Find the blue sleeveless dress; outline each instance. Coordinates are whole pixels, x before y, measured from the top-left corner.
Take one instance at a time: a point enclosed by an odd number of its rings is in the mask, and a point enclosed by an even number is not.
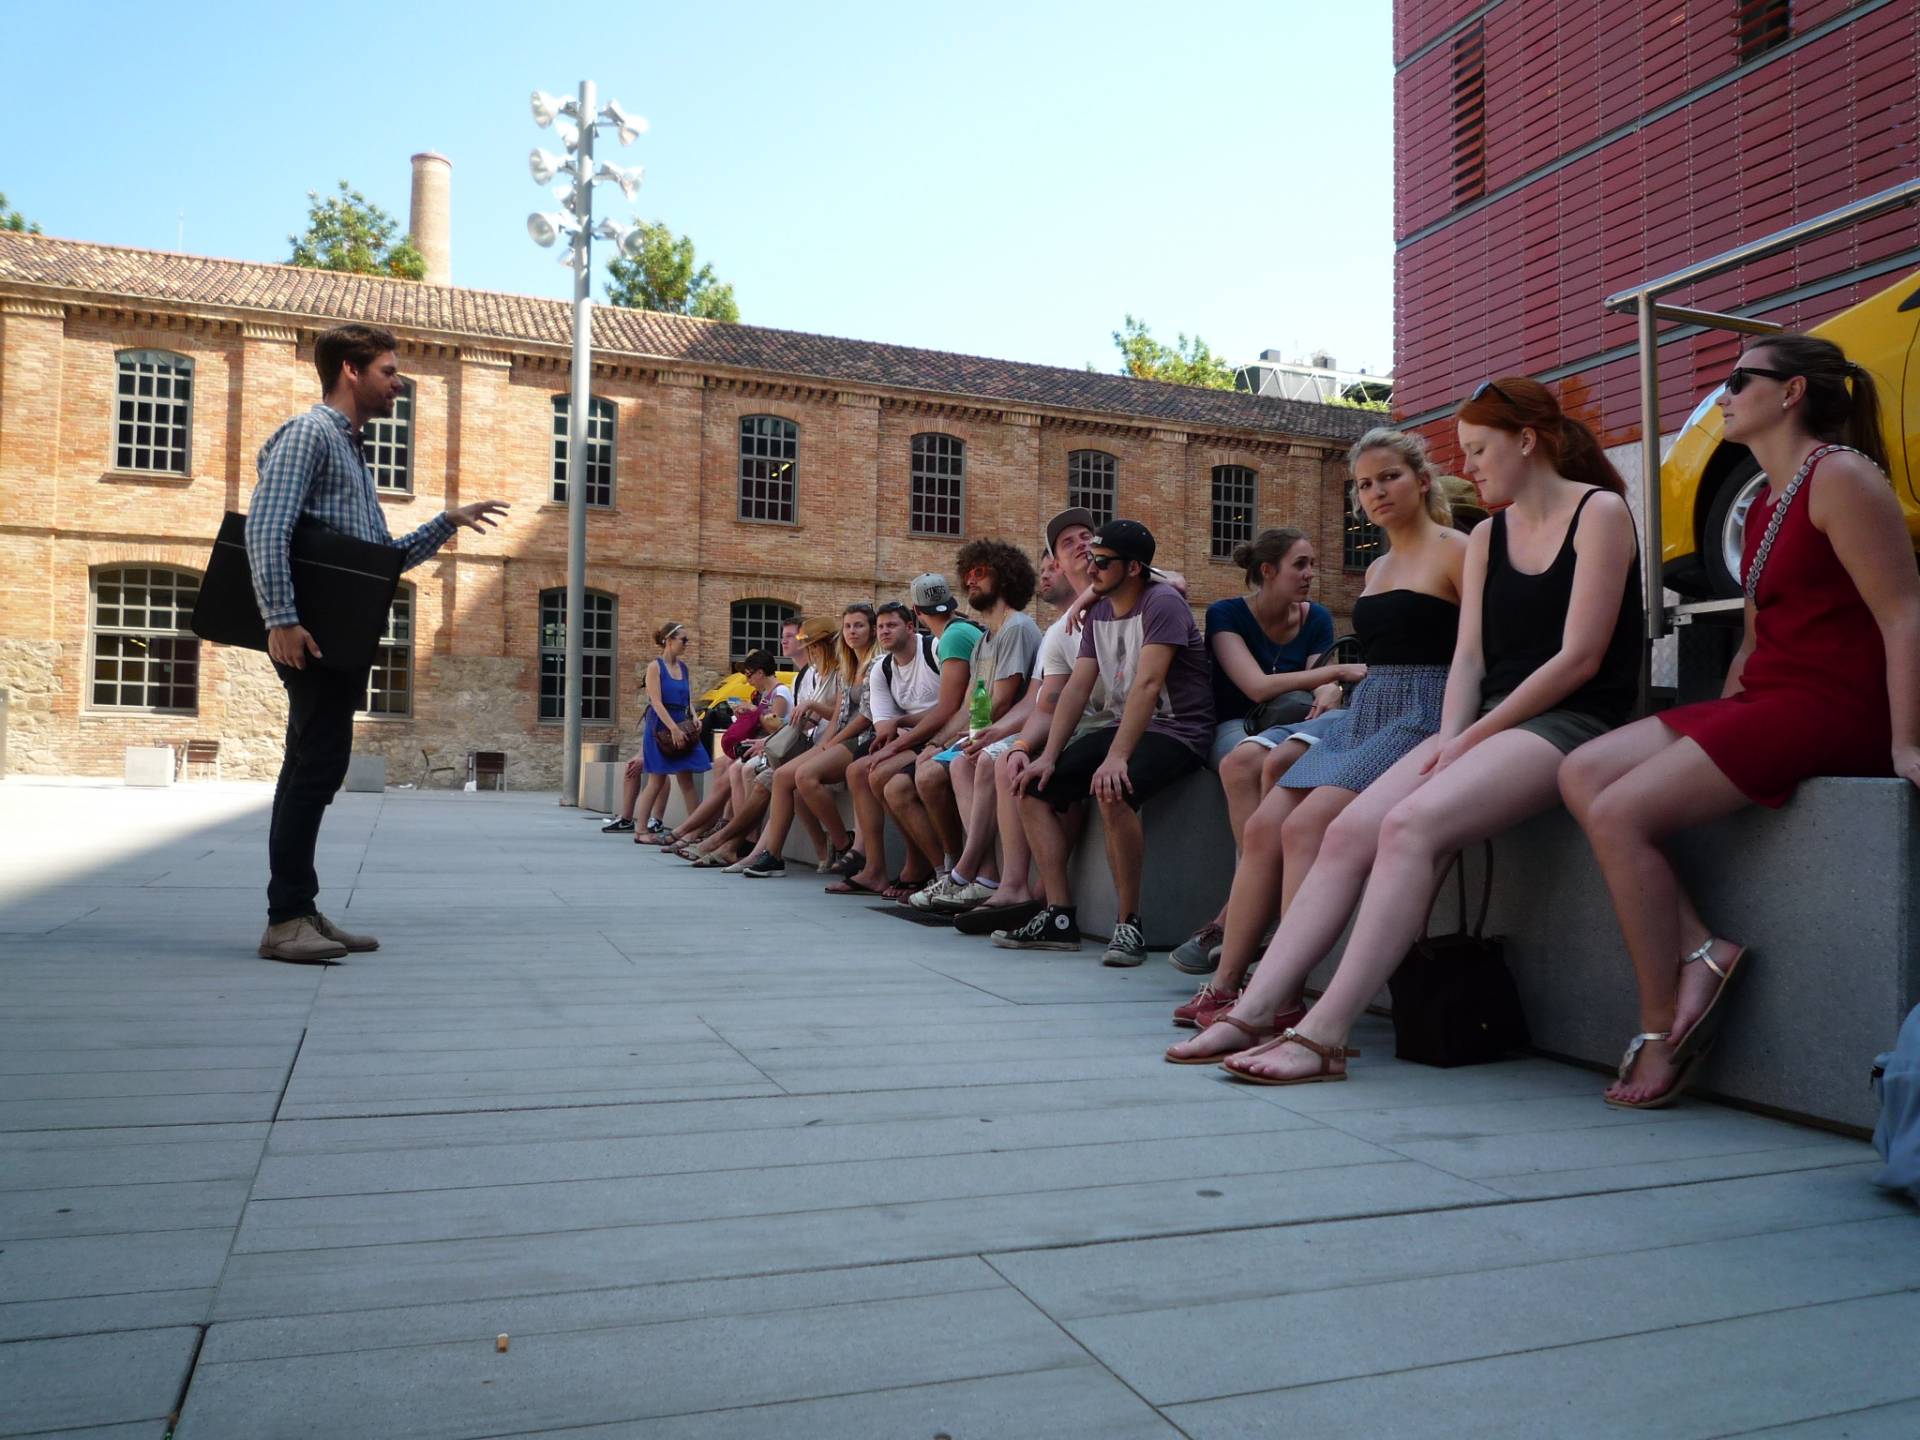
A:
[[[703,745],[697,744],[684,754],[669,756],[662,753],[657,742],[659,721],[649,704],[643,721],[642,736],[644,766],[649,775],[705,772],[711,769],[711,760]],[[652,663],[659,683],[659,700],[676,721],[684,722],[690,715],[690,683],[687,669],[683,662],[677,676],[670,673],[662,660]]]

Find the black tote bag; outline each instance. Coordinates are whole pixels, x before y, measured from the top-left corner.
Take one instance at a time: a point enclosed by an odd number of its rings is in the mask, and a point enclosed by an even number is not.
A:
[[[1451,935],[1427,936],[1416,942],[1389,983],[1397,1058],[1443,1068],[1491,1062],[1528,1046],[1530,1036],[1515,983],[1503,959],[1504,941],[1484,934],[1491,894],[1493,856],[1491,843],[1484,846],[1485,874],[1479,914],[1470,933],[1467,928],[1466,881],[1462,856],[1455,854],[1452,864],[1459,900],[1459,929]]]

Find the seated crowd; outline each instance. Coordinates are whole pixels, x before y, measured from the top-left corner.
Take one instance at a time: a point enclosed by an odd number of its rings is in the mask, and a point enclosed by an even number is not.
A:
[[[1019,951],[1082,949],[1069,863],[1090,809],[1098,811],[1117,906],[1104,964],[1142,964],[1143,802],[1205,767],[1218,776],[1237,860],[1216,915],[1170,957],[1204,982],[1171,1018],[1196,1032],[1164,1057],[1265,1085],[1345,1079],[1350,1029],[1422,932],[1438,880],[1455,852],[1564,802],[1591,838],[1640,988],[1640,1020],[1606,1102],[1646,1108],[1675,1100],[1720,1027],[1728,987],[1755,962],[1739,941],[1714,935],[1682,890],[1660,847],[1666,835],[1754,803],[1778,807],[1811,775],[1896,775],[1920,786],[1920,584],[1888,482],[1872,379],[1828,341],[1781,334],[1752,341],[1720,398],[1728,438],[1747,445],[1771,481],[1746,522],[1747,634],[1719,699],[1636,719],[1644,644],[1639,548],[1623,485],[1591,431],[1539,383],[1519,375],[1486,382],[1456,411],[1460,446],[1476,487],[1434,473],[1419,437],[1384,427],[1367,433],[1349,454],[1354,506],[1384,537],[1353,611],[1354,639],[1336,644],[1332,614],[1310,599],[1317,556],[1301,531],[1270,529],[1236,552],[1248,592],[1192,614],[1182,577],[1155,568],[1156,540],[1144,524],[1067,509],[1047,523],[1039,566],[1005,540],[971,540],[954,561],[965,607],[942,575],[919,576],[906,602],[849,605],[836,620],[794,624],[783,640],[793,685],[764,650],[744,658],[744,686],[712,759],[690,705],[686,626],[662,625],[647,673],[642,755],[629,767],[624,812],[605,828],[722,873],[777,879],[795,820],[808,830],[830,894],[882,898],[953,918],[955,930]],[[1351,926],[1338,968],[1316,1000],[1302,986]],[[687,817],[671,830],[661,821],[673,776]],[[1056,615],[1044,632],[1026,612],[1037,595]],[[889,826],[906,858],[890,874]],[[711,770],[702,801],[690,777]]]

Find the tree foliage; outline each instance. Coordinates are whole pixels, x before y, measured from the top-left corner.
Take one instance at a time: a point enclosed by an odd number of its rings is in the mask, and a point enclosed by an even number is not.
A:
[[[398,222],[342,179],[338,184],[338,193],[322,197],[317,191],[308,191],[309,215],[305,234],[288,237],[293,250],[289,263],[310,268],[418,280],[426,274],[425,259],[406,234],[400,233]]]
[[[738,323],[740,315],[731,284],[716,281],[710,263],[697,266],[692,238],[676,235],[663,223],[640,223],[643,245],[638,257],[630,259],[618,253],[609,262],[608,302],[615,305]]]
[[[1234,371],[1224,359],[1214,354],[1201,337],[1178,334],[1174,346],[1169,346],[1153,337],[1147,324],[1129,314],[1124,317],[1124,330],[1113,332],[1113,343],[1122,356],[1121,373],[1137,377],[1216,389],[1233,389]]]
[[[40,224],[30,221],[18,211],[10,208],[5,193],[0,191],[0,230],[38,234],[42,233]]]

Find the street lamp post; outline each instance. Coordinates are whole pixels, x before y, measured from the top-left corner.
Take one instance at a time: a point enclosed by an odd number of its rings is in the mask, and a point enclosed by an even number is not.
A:
[[[574,270],[573,317],[567,463],[568,551],[564,650],[562,806],[579,804],[586,548],[586,463],[590,416],[591,342],[591,243],[595,236],[613,241],[629,256],[640,251],[641,229],[604,220],[596,229],[592,220],[592,186],[613,181],[631,201],[640,183],[641,169],[594,163],[592,151],[596,129],[614,129],[624,147],[646,130],[645,119],[628,115],[616,100],[597,112],[594,82],[582,81],[577,99],[565,100],[535,90],[531,103],[533,118],[543,128],[555,126],[570,159],[534,149],[529,166],[535,182],[544,185],[558,175],[567,177],[555,190],[564,211],[533,214],[527,220],[530,237],[545,248],[565,235],[569,242],[559,261]]]

